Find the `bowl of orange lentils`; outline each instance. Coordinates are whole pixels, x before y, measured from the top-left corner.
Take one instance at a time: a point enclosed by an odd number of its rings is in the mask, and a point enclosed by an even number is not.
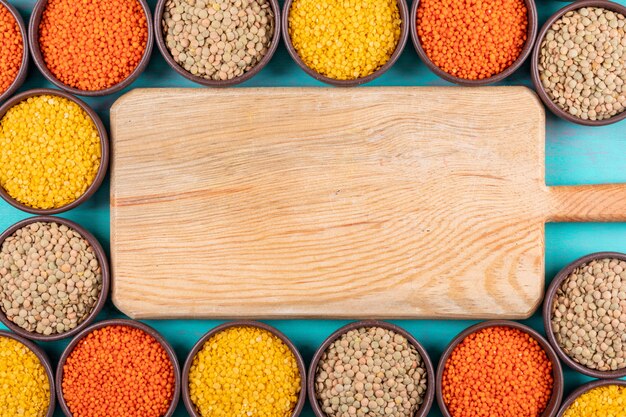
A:
[[[102,96],[111,94],[121,90],[131,84],[143,71],[149,62],[154,38],[150,8],[145,0],[38,0],[33,10],[29,24],[29,43],[33,59],[36,65],[47,79],[58,87],[76,95],[89,96]]]
[[[537,332],[527,326],[516,322],[504,320],[493,320],[480,323],[470,327],[462,332],[454,339],[443,353],[438,366],[436,378],[436,388],[437,400],[442,413],[446,417],[464,417],[484,415],[542,417],[555,417],[563,396],[563,378],[562,369],[557,355],[545,339]]]
[[[505,79],[519,68],[531,53],[537,33],[537,10],[533,0],[414,0],[410,21],[413,44],[420,58],[430,70],[447,81],[461,85],[476,86],[494,83]]]
[[[0,103],[12,95],[23,83],[27,76],[28,64],[28,53],[27,32],[25,24],[18,11],[6,0],[0,0]]]

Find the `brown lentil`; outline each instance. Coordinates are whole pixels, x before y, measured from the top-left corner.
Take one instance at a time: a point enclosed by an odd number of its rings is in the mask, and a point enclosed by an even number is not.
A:
[[[165,5],[162,22],[166,45],[174,60],[187,71],[194,75],[211,80],[229,80],[240,76],[256,66],[267,53],[274,34],[274,13],[268,0],[168,0]]]
[[[541,46],[539,60],[540,80],[550,99],[559,107],[573,116],[586,120],[604,120],[621,113],[626,108],[626,67],[624,63],[626,56],[626,19],[623,15],[603,8],[586,7],[567,13],[555,22],[547,32]]]
[[[603,371],[617,370],[626,367],[626,262],[616,259],[606,258],[592,261],[577,268],[565,279],[555,295],[551,319],[553,332],[557,341],[566,354],[576,362],[588,368]]]
[[[412,417],[423,402],[427,387],[427,376],[423,361],[416,349],[405,337],[391,330],[378,327],[368,327],[348,331],[332,343],[326,350],[321,358],[316,371],[315,384],[317,398],[323,411],[330,417],[367,416],[374,417],[381,416]]]
[[[95,306],[102,288],[102,275],[100,266],[95,253],[89,242],[76,231],[65,225],[54,223],[35,222],[19,229],[4,241],[0,250],[0,306],[9,320],[27,331],[45,335],[60,334],[75,328],[89,315]]]

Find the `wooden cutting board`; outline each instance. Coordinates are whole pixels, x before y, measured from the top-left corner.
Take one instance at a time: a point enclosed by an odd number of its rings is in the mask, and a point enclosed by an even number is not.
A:
[[[546,187],[544,180],[544,110],[534,93],[523,87],[485,88],[338,88],[186,89],[135,90],[118,100],[112,108],[111,245],[114,305],[133,318],[215,317],[291,318],[295,317],[390,318],[522,318],[531,315],[541,302],[544,288],[544,222],[549,221],[626,221],[626,185]]]

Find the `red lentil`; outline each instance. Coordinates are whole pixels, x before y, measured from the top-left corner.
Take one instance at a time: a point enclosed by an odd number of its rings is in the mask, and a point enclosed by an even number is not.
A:
[[[0,94],[6,91],[13,83],[18,74],[23,56],[23,39],[17,21],[10,11],[4,5],[0,4]]]
[[[68,357],[63,369],[62,389],[64,398],[71,412],[74,417],[159,417],[165,414],[173,398],[175,385],[173,365],[167,353],[157,340],[142,330],[122,325],[111,325],[91,332],[79,342]]]
[[[553,384],[552,365],[545,352],[536,340],[519,329],[495,326],[480,330],[466,337],[454,350],[446,362],[442,382],[442,394],[446,405],[452,417],[475,417],[480,416],[503,417],[537,417],[544,411],[550,398]]]
[[[417,29],[423,49],[432,62],[442,70],[454,76],[470,80],[485,79],[500,73],[513,64],[520,54],[527,38],[528,12],[523,0],[420,0],[417,15]]]
[[[46,66],[55,77],[68,86],[86,91],[94,91],[109,88],[121,82],[133,72],[140,62],[147,45],[148,31],[146,16],[138,0],[49,0],[43,14],[39,29],[39,40],[41,50]]]

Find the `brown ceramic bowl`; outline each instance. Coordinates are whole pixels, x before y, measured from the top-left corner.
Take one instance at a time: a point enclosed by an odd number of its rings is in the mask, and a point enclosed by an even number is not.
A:
[[[162,18],[167,0],[159,0],[155,9],[154,22],[154,26],[156,34],[156,43],[162,55],[170,67],[185,78],[202,85],[210,87],[226,87],[236,85],[244,82],[250,79],[260,72],[271,60],[278,46],[280,39],[280,6],[277,0],[268,0],[274,13],[274,33],[267,52],[265,56],[252,68],[240,76],[234,78],[229,80],[216,80],[208,79],[198,76],[192,74],[179,65],[172,56],[166,44],[162,26]]]
[[[78,206],[87,200],[98,190],[104,179],[107,171],[109,159],[109,142],[107,132],[100,118],[87,104],[75,97],[65,92],[51,89],[33,89],[14,96],[0,107],[0,121],[11,107],[28,98],[41,95],[51,95],[65,98],[77,104],[87,113],[94,123],[99,133],[101,151],[100,166],[93,182],[81,196],[69,204],[62,207],[51,209],[39,209],[28,206],[18,201],[12,197],[0,186],[0,196],[11,205],[23,211],[38,215],[50,215],[65,212]]]
[[[45,417],[52,417],[54,413],[56,404],[55,385],[55,381],[51,365],[48,357],[42,349],[34,343],[11,332],[0,330],[0,337],[7,337],[16,340],[24,345],[35,354],[44,368],[48,378],[50,392],[49,401],[49,405],[45,415]]]
[[[29,35],[28,39],[33,60],[45,78],[60,88],[75,95],[86,96],[104,96],[112,94],[121,90],[130,85],[145,69],[149,62],[151,54],[154,36],[154,29],[152,26],[151,12],[146,0],[136,0],[141,4],[146,18],[148,33],[147,43],[142,58],[137,66],[131,74],[125,79],[115,85],[105,89],[92,91],[80,89],[66,85],[54,76],[47,67],[40,48],[39,39],[39,28],[43,13],[49,0],[38,0],[33,10],[29,24]],[[76,7],[80,7],[80,2],[77,2]]]
[[[34,332],[29,332],[10,321],[0,308],[0,321],[11,330],[21,336],[32,340],[45,341],[54,341],[67,338],[76,334],[86,327],[94,320],[105,304],[108,294],[110,278],[109,267],[106,255],[102,247],[96,238],[88,231],[76,223],[69,220],[57,217],[47,216],[35,216],[23,220],[16,223],[11,226],[0,235],[0,246],[1,248],[6,238],[10,236],[17,230],[32,223],[39,222],[52,222],[64,225],[75,230],[85,239],[89,242],[95,253],[101,268],[102,276],[102,290],[95,306],[90,314],[75,328],[69,331],[59,334],[44,335]]]
[[[562,269],[554,278],[547,289],[543,306],[543,318],[547,339],[563,362],[571,368],[585,375],[597,378],[604,379],[621,378],[626,376],[626,367],[619,370],[605,372],[591,369],[573,360],[562,348],[557,341],[552,329],[551,323],[554,300],[557,291],[565,280],[575,269],[584,264],[594,260],[606,258],[614,258],[626,261],[626,254],[614,252],[597,252],[582,257],[572,262]]]
[[[517,60],[510,66],[501,72],[488,78],[475,80],[471,80],[457,77],[444,71],[434,64],[423,49],[417,29],[417,12],[419,5],[419,0],[415,0],[412,7],[410,25],[411,23],[411,35],[415,49],[422,61],[426,64],[429,69],[444,80],[460,85],[467,86],[480,86],[495,83],[503,80],[509,76],[517,70],[529,56],[532,50],[537,32],[538,22],[537,10],[534,0],[524,0],[528,13],[527,39],[523,48]]]
[[[537,93],[548,109],[557,116],[568,121],[582,125],[589,126],[602,126],[618,122],[626,118],[626,110],[608,119],[600,120],[584,120],[578,117],[574,116],[562,109],[550,99],[547,92],[540,81],[539,66],[539,57],[541,46],[547,32],[553,24],[565,14],[570,11],[579,9],[585,7],[597,7],[602,8],[626,15],[626,7],[622,5],[606,0],[584,0],[580,1],[575,1],[571,4],[562,8],[550,17],[541,29],[537,37],[537,41],[531,57],[531,77]]]
[[[491,327],[507,327],[521,330],[536,340],[545,352],[553,367],[553,388],[551,397],[544,411],[540,417],[554,417],[558,411],[563,395],[564,383],[564,379],[561,366],[558,357],[550,345],[539,333],[527,326],[513,321],[503,320],[491,320],[476,324],[463,331],[453,339],[444,352],[439,362],[437,371],[436,384],[437,400],[442,414],[446,417],[452,417],[444,401],[442,391],[442,383],[443,375],[446,363],[455,348],[468,336],[480,330]]]
[[[165,350],[173,366],[174,376],[175,381],[173,397],[170,405],[167,411],[162,417],[170,417],[174,414],[179,400],[181,377],[179,364],[175,352],[169,343],[153,328],[143,323],[128,319],[111,319],[98,322],[82,330],[70,343],[63,352],[56,369],[56,390],[59,403],[64,414],[68,417],[72,417],[72,414],[64,398],[62,386],[63,378],[63,368],[69,356],[81,340],[86,336],[95,330],[110,326],[125,326],[135,328],[143,331],[153,337]]]
[[[557,415],[557,417],[562,417],[567,409],[582,395],[596,388],[604,386],[613,385],[626,386],[626,381],[622,380],[596,380],[583,385],[578,388],[570,394],[564,402],[562,406]],[[594,417],[590,415],[589,417]]]
[[[408,8],[406,0],[397,0],[400,16],[402,22],[401,29],[401,33],[395,50],[387,62],[378,70],[367,76],[350,80],[338,80],[321,74],[307,66],[300,57],[294,46],[289,33],[289,17],[291,6],[294,0],[286,0],[283,8],[282,17],[282,33],[285,44],[289,53],[295,62],[309,75],[319,81],[332,85],[340,87],[352,87],[368,83],[382,75],[392,67],[399,58],[403,51],[407,41],[409,29],[408,17]]]
[[[268,331],[280,339],[288,347],[295,357],[301,378],[301,388],[298,400],[290,417],[296,417],[300,415],[306,398],[306,372],[303,360],[299,352],[290,340],[282,333],[273,327],[257,321],[240,320],[226,323],[225,323],[214,328],[208,332],[196,343],[187,357],[183,368],[182,377],[182,395],[185,406],[188,412],[191,417],[201,417],[192,401],[190,397],[189,382],[189,374],[191,366],[196,355],[208,340],[216,334],[226,329],[234,327],[256,327]]]
[[[433,403],[435,392],[435,374],[433,366],[427,352],[422,346],[409,332],[398,326],[390,323],[376,320],[365,320],[363,321],[354,322],[342,327],[330,335],[316,351],[309,367],[308,380],[307,384],[310,403],[316,417],[328,417],[319,404],[315,387],[315,378],[320,360],[329,346],[344,334],[354,329],[378,327],[390,330],[405,337],[410,344],[415,348],[423,360],[427,375],[427,389],[422,404],[413,417],[427,417]]]
[[[21,64],[17,76],[11,85],[4,92],[0,92],[0,103],[12,95],[24,82],[27,76],[28,70],[28,64],[29,56],[27,31],[26,26],[19,12],[6,0],[0,0],[0,5],[5,6],[15,19],[18,25],[21,34],[23,47],[23,52]]]

